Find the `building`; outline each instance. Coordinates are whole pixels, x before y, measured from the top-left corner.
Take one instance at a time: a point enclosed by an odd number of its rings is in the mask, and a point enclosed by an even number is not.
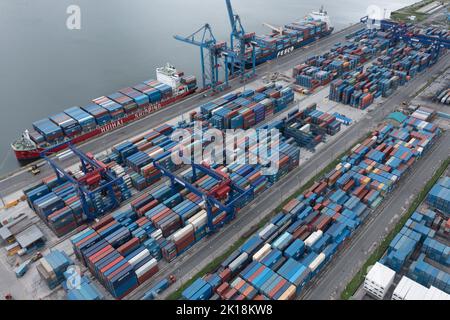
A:
[[[378,262],[372,267],[368,273],[365,278],[364,285],[364,289],[367,293],[376,298],[380,300],[384,298],[387,292],[392,285],[395,277],[395,271],[389,268]]]
[[[394,291],[392,296],[392,300],[450,300],[450,295],[437,288],[433,287],[428,288],[412,280],[405,276],[403,276]]]

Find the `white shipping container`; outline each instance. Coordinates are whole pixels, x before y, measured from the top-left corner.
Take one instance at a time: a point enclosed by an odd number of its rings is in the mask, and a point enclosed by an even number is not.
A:
[[[189,224],[186,225],[186,226],[181,229],[180,229],[174,233],[171,237],[172,240],[176,242],[194,232],[194,228],[193,225]]]
[[[354,146],[351,150],[352,153],[356,151],[356,150],[362,145],[358,143],[358,144]]]
[[[147,272],[152,269],[156,266],[157,266],[157,260],[154,258],[153,258],[138,269],[137,268],[136,273],[135,271],[137,277],[139,277],[143,275]]]
[[[137,264],[150,255],[150,251],[149,253],[148,249],[145,249],[138,254],[132,258],[128,261],[133,266]]]
[[[240,255],[234,260],[229,264],[229,269],[232,271],[234,271],[238,269],[248,258],[248,254],[245,252],[244,252]]]
[[[304,241],[306,246],[311,247],[322,237],[323,233],[323,231],[321,230],[317,230],[319,231],[314,232]]]
[[[260,261],[271,252],[271,245],[267,243],[263,246],[263,247],[254,254],[252,258],[254,262],[255,261]]]
[[[274,227],[274,224],[270,223],[270,224],[263,228],[258,234],[258,235],[260,238],[265,234],[272,228]]]
[[[311,128],[310,124],[305,124],[304,126],[300,128],[300,131],[307,133],[311,132],[310,131],[310,126]]]
[[[326,257],[324,253],[322,252],[314,259],[308,267],[313,272],[322,264]]]
[[[151,153],[148,155],[152,158],[155,158],[156,157],[164,152],[164,149],[160,148],[159,148],[155,150]]]
[[[296,290],[296,287],[293,285],[291,285],[279,298],[278,300],[290,300],[294,298]]]
[[[200,228],[206,225],[207,221],[207,214],[205,210],[202,210],[189,219],[188,218],[188,223],[192,225],[195,231]]]
[[[231,287],[235,288],[239,283],[240,282],[243,280],[242,278],[238,276],[238,277],[235,278],[231,283]]]
[[[152,238],[156,240],[160,239],[162,236],[162,230],[160,229],[158,229],[155,231],[150,235],[151,237]]]
[[[52,278],[56,278],[56,275],[53,269],[50,264],[49,264],[45,258],[41,258],[40,261],[40,262],[42,266],[47,272],[50,276]]]

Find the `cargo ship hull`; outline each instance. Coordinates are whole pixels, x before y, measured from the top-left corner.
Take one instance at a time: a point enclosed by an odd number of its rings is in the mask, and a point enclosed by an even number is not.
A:
[[[12,146],[14,153],[18,161],[28,161],[35,160],[41,157],[41,154],[51,155],[67,148],[71,144],[79,144],[117,129],[131,123],[144,118],[168,105],[175,103],[183,99],[192,94],[196,91],[196,88],[158,103],[149,104],[148,106],[141,109],[122,118],[110,122],[101,126],[97,126],[94,130],[90,131],[48,147],[38,147],[28,150],[19,150]]]

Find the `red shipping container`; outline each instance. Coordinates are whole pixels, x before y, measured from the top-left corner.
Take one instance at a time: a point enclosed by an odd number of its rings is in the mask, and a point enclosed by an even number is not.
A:
[[[94,264],[102,258],[106,256],[113,251],[114,251],[114,249],[111,245],[107,245],[102,249],[89,257],[88,259],[88,263]]]
[[[259,268],[249,277],[248,281],[251,282],[265,269],[268,268],[263,265]]]
[[[230,285],[226,282],[222,283],[218,288],[217,286],[216,292],[218,295],[222,297],[224,292],[226,292],[228,290],[229,286]]]
[[[102,268],[101,270],[100,268],[100,273],[102,274],[106,272],[109,269],[125,258],[121,256],[120,256],[110,263]]]
[[[343,191],[348,192],[355,184],[354,180],[352,179],[349,181],[348,181],[342,189]]]
[[[138,280],[139,284],[141,284],[149,279],[159,271],[159,268],[157,264],[156,266],[149,270],[145,273],[139,277],[138,276]]]
[[[288,213],[292,211],[300,202],[298,199],[295,198],[291,200],[282,208],[283,212]]]
[[[273,298],[275,295],[287,282],[285,279],[282,279],[269,293],[269,298],[273,299]]]
[[[232,300],[234,296],[238,293],[236,289],[232,288],[230,288],[226,293],[225,291],[224,298],[226,300]]]
[[[111,222],[107,224],[100,228],[101,229],[95,230],[99,233],[100,233],[106,230],[112,226],[117,224],[119,223],[115,220],[112,220]]]
[[[313,208],[314,211],[320,211],[322,207],[322,204],[321,203],[317,203]]]
[[[91,228],[97,231],[99,229],[114,221],[114,219],[111,214],[106,216],[102,217],[100,220],[92,225]]]
[[[229,280],[231,278],[231,274],[232,274],[230,269],[228,268],[226,268],[219,273],[219,277],[225,282]]]
[[[133,238],[118,248],[117,250],[120,254],[125,256],[126,255],[138,247],[140,242],[139,240],[140,239],[135,237]]]

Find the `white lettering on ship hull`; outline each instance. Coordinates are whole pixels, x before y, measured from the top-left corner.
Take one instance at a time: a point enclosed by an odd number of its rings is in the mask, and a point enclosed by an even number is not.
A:
[[[102,127],[101,128],[101,133],[104,133],[112,130],[117,128],[121,126],[123,126],[124,123],[123,120],[119,120],[112,123],[110,123]]]
[[[157,110],[161,108],[161,104],[157,103],[159,104],[154,104],[150,105],[142,110],[138,111],[139,112],[134,113],[134,120],[140,119]],[[130,121],[125,121],[121,119],[105,125],[100,128],[101,133],[104,133],[115,129],[122,126],[128,122]]]
[[[150,105],[142,110],[139,111],[135,113],[135,119],[138,119],[148,115],[148,114],[152,113],[157,110],[160,109],[161,105],[161,104],[157,103],[159,104],[154,104]]]
[[[280,57],[291,53],[295,50],[294,46],[292,46],[290,47],[285,49],[278,52],[277,57]]]

